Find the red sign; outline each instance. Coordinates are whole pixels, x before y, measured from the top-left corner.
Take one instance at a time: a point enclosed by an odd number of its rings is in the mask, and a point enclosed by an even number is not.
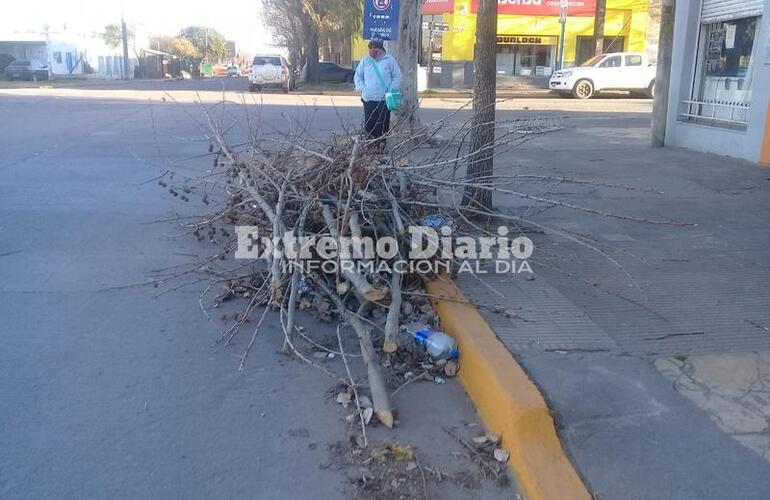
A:
[[[438,14],[449,13],[453,12],[454,8],[454,0],[425,0],[425,1],[421,9],[421,14],[425,15]]]
[[[553,16],[560,16],[560,0],[498,0],[498,14],[505,15]],[[568,0],[567,16],[593,17],[595,12],[596,4],[596,0]],[[471,12],[478,13],[478,0],[471,0]]]

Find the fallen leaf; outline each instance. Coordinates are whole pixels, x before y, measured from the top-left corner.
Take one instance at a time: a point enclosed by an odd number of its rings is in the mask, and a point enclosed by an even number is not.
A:
[[[317,351],[313,353],[313,355],[314,357],[319,359],[328,357],[326,352]]]
[[[458,371],[459,367],[456,361],[448,361],[444,366],[444,374],[448,377],[455,377]]]
[[[495,459],[499,462],[504,463],[508,461],[509,457],[509,452],[506,450],[502,448],[496,448],[493,453]]]
[[[369,407],[370,408],[365,408],[362,412],[363,419],[364,423],[364,425],[368,425],[370,422],[373,415],[373,408]]]
[[[476,444],[484,444],[488,442],[488,438],[487,434],[482,436],[477,436],[472,438],[472,441]]]
[[[336,402],[342,404],[343,408],[347,408],[350,403],[351,403],[352,399],[350,394],[346,392],[341,392],[337,395]]]
[[[407,446],[402,445],[397,442],[389,447],[393,455],[395,460],[399,461],[412,460],[414,457],[412,450]]]

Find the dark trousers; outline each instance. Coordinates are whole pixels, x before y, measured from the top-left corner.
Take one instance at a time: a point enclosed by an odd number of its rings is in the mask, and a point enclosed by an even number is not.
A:
[[[387,107],[385,101],[364,101],[364,129],[369,139],[379,139],[388,133],[390,121],[390,111]],[[384,140],[380,140],[374,143],[380,150],[384,149],[385,144]]]

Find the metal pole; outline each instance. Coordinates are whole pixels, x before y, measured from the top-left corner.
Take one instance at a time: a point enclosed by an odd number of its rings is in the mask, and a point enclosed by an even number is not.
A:
[[[121,16],[122,36],[123,60],[123,79],[127,80],[130,78],[129,73],[128,47],[128,33],[126,24],[122,14]]]
[[[559,57],[558,55],[559,63],[559,69],[564,69],[564,59],[565,43],[566,21],[566,17],[564,17],[563,20],[560,20],[561,28],[560,40],[559,49]]]
[[[430,90],[430,81],[432,73],[433,38],[434,34],[432,21],[429,25],[429,44],[427,68],[427,73],[426,90]]]

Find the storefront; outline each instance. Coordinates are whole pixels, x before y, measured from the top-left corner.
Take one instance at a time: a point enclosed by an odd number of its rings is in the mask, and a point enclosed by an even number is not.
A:
[[[498,0],[498,25],[497,64],[500,77],[546,77],[557,67],[560,32],[559,0]],[[473,69],[477,0],[426,0],[423,8],[420,65],[426,66],[430,56],[432,68],[431,86],[450,87],[467,87],[473,84]],[[606,0],[604,36],[605,49],[612,52],[629,51],[646,52],[648,27],[657,32],[657,24],[650,24],[649,0]],[[573,66],[592,56],[595,44],[593,37],[596,0],[569,0],[564,49],[565,67]],[[365,43],[357,43],[353,59],[358,60],[365,52]],[[442,30],[434,30],[436,23],[442,25]]]
[[[497,35],[497,75],[514,76],[550,76],[556,60],[558,38],[549,36],[522,35]]]
[[[767,103],[770,96],[770,26],[766,13],[770,11],[770,0],[690,0],[677,3],[676,8],[671,80],[666,143],[759,161],[762,156],[762,148],[765,141],[770,141],[770,108]],[[770,162],[770,144],[766,157],[765,161]]]

